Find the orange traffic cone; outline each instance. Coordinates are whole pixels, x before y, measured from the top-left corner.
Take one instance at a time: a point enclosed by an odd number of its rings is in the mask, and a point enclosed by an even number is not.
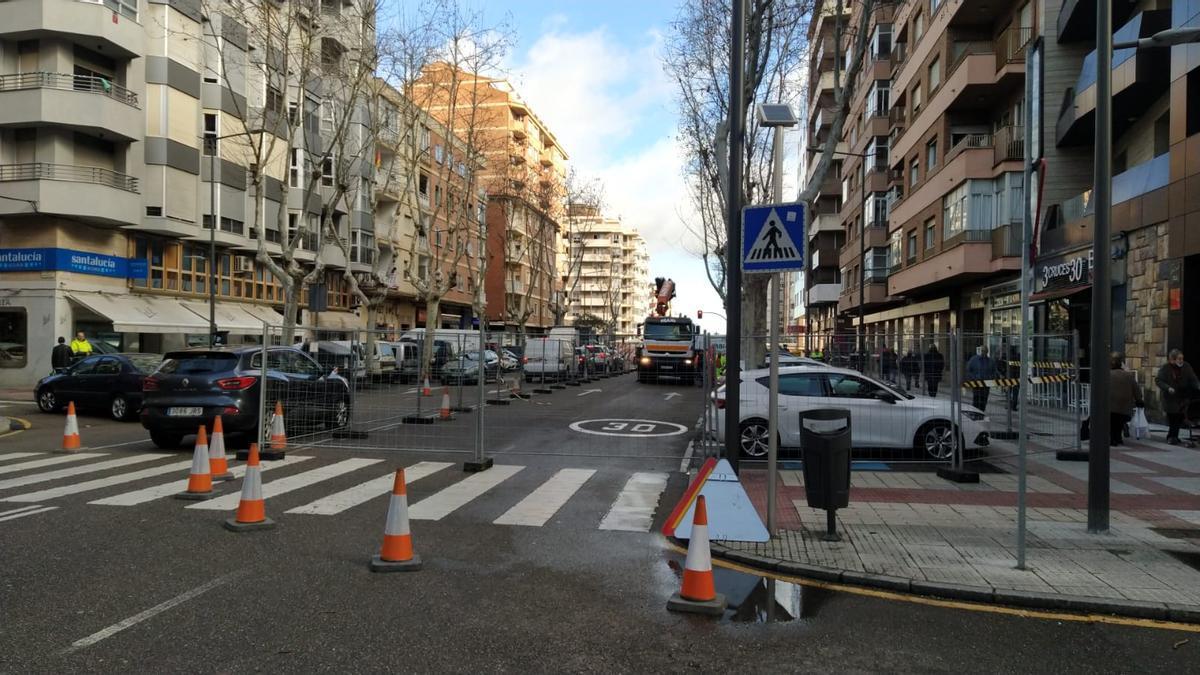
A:
[[[688,551],[684,567],[681,591],[670,598],[667,605],[668,610],[672,611],[708,614],[718,616],[723,615],[726,605],[725,597],[715,591],[707,527],[708,525],[705,497],[701,494],[697,499]]]
[[[213,488],[209,462],[209,450],[206,436],[205,427],[201,424],[197,437],[186,491],[175,495],[177,499],[192,500],[202,500],[211,498],[213,494]]]
[[[448,387],[444,387],[440,410],[440,418],[443,420],[448,420],[452,418],[452,415],[450,407],[450,397],[448,391]]]
[[[430,384],[428,376],[425,376],[424,383],[422,389],[421,395],[426,397],[431,396],[431,391]]]
[[[214,420],[212,437],[209,446],[209,461],[210,473],[214,481],[226,481],[235,478],[228,468],[223,433],[223,423],[222,418],[219,414]],[[201,434],[205,427],[201,426]]]
[[[69,402],[62,444],[62,452],[73,452],[78,451],[81,447],[81,443],[74,401]]]
[[[274,528],[275,522],[265,516],[265,506],[262,490],[259,452],[257,443],[251,443],[246,467],[241,496],[235,517],[224,521],[224,527],[235,532]]]
[[[282,403],[277,400],[270,426],[270,438],[268,446],[260,454],[260,459],[268,461],[282,460],[285,456],[287,444]]]
[[[378,572],[413,571],[421,569],[422,563],[419,556],[414,555],[408,513],[404,469],[397,469],[395,476],[393,489],[390,499],[383,542],[380,554],[373,556],[370,566],[371,571]]]

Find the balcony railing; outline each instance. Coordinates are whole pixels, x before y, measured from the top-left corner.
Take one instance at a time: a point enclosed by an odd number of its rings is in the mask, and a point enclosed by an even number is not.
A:
[[[100,94],[136,108],[139,106],[137,94],[105,78],[100,77],[46,72],[31,72],[16,74],[0,75],[0,91],[8,91],[30,89],[53,89]]]
[[[959,141],[952,146],[946,156],[946,161],[948,161],[962,152],[971,149],[984,149],[993,147],[993,138],[992,134],[986,133],[973,133],[964,135]]]
[[[1020,27],[1016,25],[1012,25],[999,35],[995,45],[996,65],[998,71],[1007,65],[1015,63],[1022,63],[1025,59],[1025,48],[1032,41],[1033,31],[1031,27]]]
[[[1007,257],[1018,257],[1022,255],[1021,242],[1021,224],[1005,224],[991,231],[992,255],[992,260]]]
[[[138,179],[134,177],[103,168],[59,164],[37,163],[0,165],[0,181],[52,180],[98,184],[131,192],[138,193]]]
[[[867,269],[863,271],[865,283],[884,283],[887,281],[888,277],[891,272],[890,268],[882,268],[880,269]]]
[[[947,76],[951,75],[962,61],[969,55],[990,54],[994,52],[994,46],[992,42],[988,41],[960,41],[954,42],[951,46],[951,64],[947,71]]]
[[[89,4],[100,4],[115,12],[117,12],[130,19],[138,20],[138,13],[137,0],[79,0]]]
[[[890,125],[894,127],[903,127],[906,123],[906,110],[904,106],[894,105],[889,112],[888,116]]]
[[[893,70],[893,72],[901,67],[905,62],[908,56],[907,42],[895,42],[892,48],[891,59]]]
[[[995,154],[994,163],[998,164],[1004,161],[1023,160],[1025,156],[1024,151],[1025,135],[1023,126],[1005,126],[995,132],[994,139],[994,150]]]

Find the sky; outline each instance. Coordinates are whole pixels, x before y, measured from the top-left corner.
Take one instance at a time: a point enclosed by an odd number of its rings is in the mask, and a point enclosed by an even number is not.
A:
[[[694,219],[682,177],[682,153],[677,142],[675,89],[661,62],[662,46],[679,8],[670,0],[489,0],[483,5],[492,23],[506,22],[514,31],[515,44],[505,61],[505,76],[556,136],[580,176],[600,178],[605,187],[605,210],[636,226],[646,240],[651,258],[651,275],[673,278],[678,294],[671,311],[696,318],[697,310],[705,310],[704,329],[724,334],[724,323],[712,313],[724,315],[720,299],[707,280],[702,262],[695,252],[701,247],[684,223]]]

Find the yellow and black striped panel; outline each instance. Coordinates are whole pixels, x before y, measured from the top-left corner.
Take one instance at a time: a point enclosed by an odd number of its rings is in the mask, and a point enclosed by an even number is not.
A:
[[[998,379],[976,380],[968,380],[964,381],[962,387],[968,389],[991,388],[991,387],[1010,388],[1018,386],[1019,382],[1019,378],[996,378]]]
[[[1055,375],[1051,375],[1037,376],[1030,379],[1031,383],[1036,384],[1059,383],[1073,381],[1075,376],[1068,374],[1057,374]]]
[[[1037,361],[1032,364],[1034,368],[1051,369],[1074,369],[1075,364],[1068,362],[1042,361]]]

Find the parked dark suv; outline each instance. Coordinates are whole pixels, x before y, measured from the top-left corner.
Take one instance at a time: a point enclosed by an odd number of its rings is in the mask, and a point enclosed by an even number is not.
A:
[[[183,349],[166,354],[160,368],[144,381],[144,396],[141,421],[157,447],[177,448],[183,436],[194,434],[201,423],[211,425],[216,415],[221,415],[226,433],[256,435],[262,351],[260,347]],[[267,351],[267,418],[272,415],[276,400],[282,403],[288,429],[320,425],[337,428],[348,425],[350,415],[350,387],[341,375],[332,373],[299,349],[290,347],[269,347]]]

